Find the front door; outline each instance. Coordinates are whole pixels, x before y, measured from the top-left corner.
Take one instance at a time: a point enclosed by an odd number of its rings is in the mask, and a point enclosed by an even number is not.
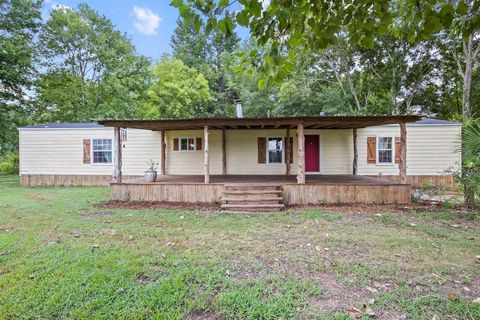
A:
[[[319,135],[305,135],[305,172],[320,172],[319,146]]]

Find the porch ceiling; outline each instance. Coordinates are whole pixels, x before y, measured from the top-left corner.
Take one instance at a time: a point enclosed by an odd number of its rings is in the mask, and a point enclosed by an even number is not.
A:
[[[411,115],[403,115],[401,116],[328,116],[306,117],[287,117],[265,118],[209,118],[187,119],[138,120],[125,120],[111,119],[97,120],[98,124],[109,127],[114,127],[144,129],[157,131],[162,130],[182,130],[203,129],[206,125],[211,129],[243,130],[246,129],[263,129],[296,128],[299,123],[303,123],[305,129],[349,129],[360,128],[390,124],[395,124],[419,121],[423,116]]]

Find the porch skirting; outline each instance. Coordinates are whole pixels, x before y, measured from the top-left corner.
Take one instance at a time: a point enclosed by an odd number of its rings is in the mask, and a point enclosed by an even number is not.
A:
[[[458,184],[455,179],[452,175],[408,175],[407,178],[407,183],[411,185],[412,188],[424,188],[430,186],[441,186],[449,190],[455,191],[458,190]],[[389,180],[399,182],[401,178],[397,175],[382,175],[381,178]],[[378,178],[378,176],[371,175],[370,177]]]
[[[293,184],[283,184],[283,198],[286,205],[331,204],[352,204],[356,203],[373,204],[409,204],[411,199],[410,194],[410,185],[406,184],[378,185],[345,185],[337,184],[333,185],[319,184],[307,184],[303,185]],[[115,201],[146,201],[175,202],[204,203],[220,203],[224,188],[224,184],[146,184],[112,183],[110,186],[110,200]]]
[[[22,174],[20,177],[20,185],[30,187],[41,186],[108,186],[112,181],[112,175],[70,175],[48,174]],[[407,183],[411,185],[412,188],[421,188],[428,185],[437,186],[442,186],[450,190],[457,190],[458,186],[453,176],[449,175],[409,175],[407,178]],[[397,182],[401,178],[397,175],[383,175],[382,178]],[[134,179],[141,177],[135,175],[125,176],[124,174],[123,179],[126,180]],[[379,178],[375,174],[368,177]]]
[[[112,181],[112,175],[69,175],[47,174],[21,174],[20,177],[20,185],[28,187],[45,186],[108,186]],[[137,178],[140,176],[124,176],[125,179],[132,179]]]

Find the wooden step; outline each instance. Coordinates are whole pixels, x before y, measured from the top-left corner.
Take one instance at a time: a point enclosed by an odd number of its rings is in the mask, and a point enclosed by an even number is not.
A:
[[[242,212],[249,211],[268,212],[279,211],[283,209],[285,205],[281,204],[223,204],[222,203],[221,208],[225,210],[232,211]]]
[[[279,185],[225,185],[225,190],[228,191],[266,191],[281,190],[281,186]]]
[[[276,197],[222,197],[222,200],[227,202],[234,201],[256,202],[271,201],[282,201],[283,199],[284,198],[278,196]]]
[[[245,191],[239,190],[226,190],[222,193],[225,194],[280,194],[283,192],[280,190],[243,190]]]

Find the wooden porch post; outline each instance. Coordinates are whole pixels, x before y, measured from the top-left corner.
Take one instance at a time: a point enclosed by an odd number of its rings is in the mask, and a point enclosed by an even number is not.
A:
[[[165,175],[166,171],[166,132],[165,130],[161,130],[161,162],[160,173],[161,175]]]
[[[305,155],[304,146],[305,142],[304,133],[304,127],[303,122],[299,122],[297,128],[298,143],[297,164],[297,183],[300,184],[305,184]]]
[[[353,171],[352,169],[353,175],[357,175],[358,154],[357,145],[357,130],[355,127],[353,130]]]
[[[209,155],[208,151],[209,147],[208,138],[209,134],[207,125],[205,125],[204,128],[204,176],[204,182],[205,184],[209,184],[210,183],[209,166]]]
[[[291,149],[292,147],[290,143],[290,128],[287,128],[286,133],[286,139],[285,143],[286,145],[285,149],[286,155],[285,153],[286,171],[286,176],[288,176],[290,175],[291,167]]]
[[[400,123],[400,138],[399,159],[399,168],[400,182],[403,183],[407,183],[406,162],[406,151],[407,153],[406,138],[407,133],[406,128],[406,123]]]
[[[222,129],[222,174],[225,175],[227,174],[227,170],[226,155],[226,130],[224,129]]]
[[[122,163],[122,155],[121,136],[120,131],[121,133],[121,128],[119,127],[114,127],[114,142],[113,140],[114,148],[114,156],[113,154],[114,162],[114,169],[112,177],[112,182],[115,183],[121,183],[122,179],[122,173],[121,169]]]

